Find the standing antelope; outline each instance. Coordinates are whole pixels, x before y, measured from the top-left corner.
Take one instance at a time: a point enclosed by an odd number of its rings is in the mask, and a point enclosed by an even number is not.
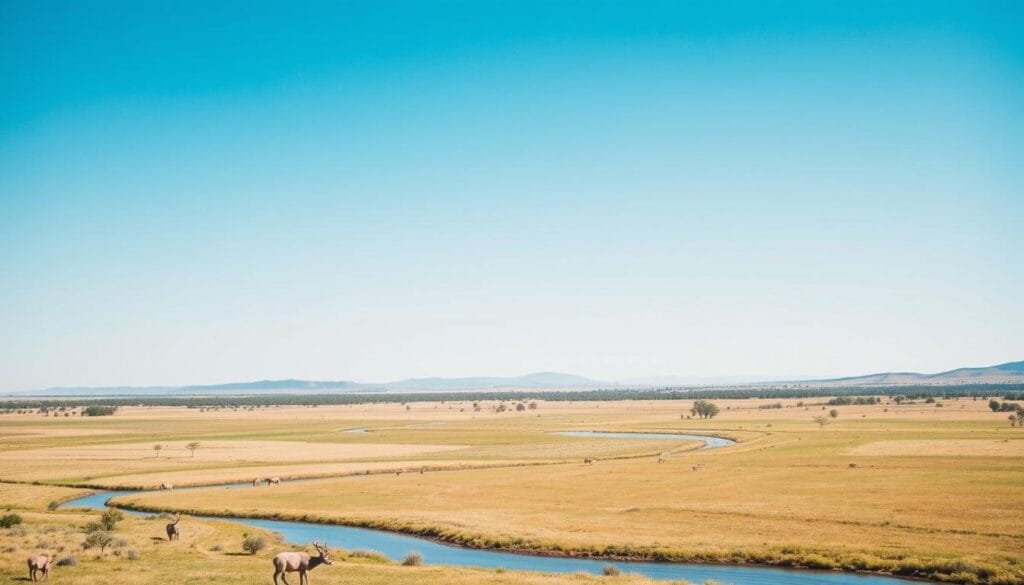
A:
[[[666,459],[664,454],[659,454],[657,462],[660,464],[660,463],[664,463]]]
[[[592,465],[594,463],[594,459],[587,458],[585,459],[584,460],[584,464],[588,465]]]
[[[178,540],[180,532],[177,525],[180,521],[180,515],[173,522],[166,525],[166,530],[167,536],[169,541]]]
[[[278,485],[281,483],[281,479],[278,477],[273,477],[263,480],[266,482],[268,486],[271,485]]]
[[[273,559],[274,571],[274,583],[277,585],[279,575],[284,585],[289,585],[285,577],[286,572],[299,572],[300,580],[300,585],[308,585],[308,579],[307,572],[322,564],[332,565],[329,552],[326,546],[313,541],[313,545],[319,553],[319,556],[313,557],[307,552],[279,552]]]
[[[161,483],[160,487],[158,488],[161,490],[171,490],[173,489],[173,485],[169,483]]]
[[[252,480],[252,483],[253,487],[257,487],[262,483],[263,479],[257,477]]]
[[[41,572],[43,577],[39,580],[48,580],[53,557],[49,555],[34,555],[27,558],[27,562],[30,581],[37,581],[37,573]]]

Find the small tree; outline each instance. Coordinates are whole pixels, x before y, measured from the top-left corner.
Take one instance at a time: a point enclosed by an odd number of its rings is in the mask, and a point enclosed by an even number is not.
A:
[[[831,409],[829,412],[829,416],[833,419],[837,418],[840,412],[836,409]]]
[[[528,408],[531,410],[536,410],[538,406],[538,403],[535,401],[533,401],[529,403]]]
[[[114,530],[118,522],[124,519],[124,514],[119,510],[108,508],[101,516],[100,523],[106,531],[110,531]]]
[[[186,447],[191,453],[192,458],[194,458],[195,451],[200,447],[200,443],[196,441],[194,441],[187,444]]]
[[[710,419],[717,415],[720,411],[719,407],[708,401],[702,400],[695,401],[691,410],[691,414],[706,419]]]
[[[823,415],[816,415],[813,419],[822,429],[831,422],[827,416]]]
[[[989,406],[992,411],[996,412],[1000,411],[1001,407],[1001,406],[1000,402],[992,398],[989,402]]]
[[[163,446],[159,444],[157,444],[152,447],[156,454],[156,458],[159,458],[160,454],[161,449],[162,450]]]
[[[88,549],[98,547],[101,549],[101,553],[105,552],[105,548],[113,542],[113,537],[109,532],[103,531],[96,531],[89,534],[86,538],[83,544],[84,548]]]
[[[526,407],[524,403],[517,403],[515,408],[517,412],[522,412],[526,410]]]
[[[243,550],[253,555],[262,550],[267,546],[265,540],[262,536],[245,534],[244,533],[242,545]]]

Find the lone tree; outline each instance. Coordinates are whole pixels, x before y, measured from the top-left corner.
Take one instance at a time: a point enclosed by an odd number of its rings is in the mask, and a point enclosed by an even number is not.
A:
[[[822,429],[831,422],[829,418],[824,415],[816,415],[813,419]]]
[[[161,449],[162,450],[163,446],[159,444],[157,444],[152,447],[156,454],[156,458],[159,458],[160,454]]]
[[[829,416],[834,419],[838,418],[839,412],[837,409],[831,409],[829,412]]]
[[[105,552],[105,548],[113,543],[113,537],[109,532],[100,530],[90,533],[86,538],[83,544],[86,549],[91,548],[98,547],[101,549],[101,553]]]
[[[186,447],[191,453],[192,458],[194,458],[195,451],[200,447],[200,443],[195,441],[194,441],[187,444]]]
[[[691,409],[691,414],[706,419],[710,419],[717,415],[721,410],[714,404],[705,400],[696,400]]]

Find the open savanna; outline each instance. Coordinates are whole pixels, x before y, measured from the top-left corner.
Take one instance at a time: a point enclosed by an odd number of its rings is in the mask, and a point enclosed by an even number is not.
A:
[[[1024,430],[1009,427],[1005,413],[991,413],[985,400],[942,399],[934,403],[826,406],[827,397],[798,400],[714,400],[722,412],[712,420],[689,418],[690,401],[540,402],[537,410],[497,412],[486,402],[478,413],[466,402],[207,411],[179,408],[127,408],[110,417],[92,419],[7,415],[0,418],[0,480],[115,486],[210,483],[273,473],[286,477],[362,474],[359,470],[428,469],[428,473],[373,474],[353,479],[325,479],[266,488],[148,493],[119,498],[118,503],[152,510],[336,522],[407,532],[469,546],[558,554],[730,563],[741,562],[883,571],[969,583],[1024,584],[1024,449]],[[566,430],[709,432],[741,441],[730,447],[702,452],[686,441],[565,437],[551,433]],[[812,419],[835,408],[839,417],[822,427]],[[245,443],[272,445],[272,451],[246,448]],[[194,456],[183,445],[200,441]],[[157,457],[152,444],[167,445]]]

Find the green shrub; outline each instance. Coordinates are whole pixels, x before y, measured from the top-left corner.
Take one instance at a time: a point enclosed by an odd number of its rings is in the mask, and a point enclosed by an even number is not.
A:
[[[58,509],[60,505],[60,503],[56,501],[52,501],[47,505],[47,509],[50,511],[54,511]]]
[[[615,565],[607,564],[602,567],[602,574],[606,576],[617,576],[621,574],[621,572]]]
[[[21,524],[23,520],[20,515],[12,513],[0,517],[0,528],[9,528]]]

